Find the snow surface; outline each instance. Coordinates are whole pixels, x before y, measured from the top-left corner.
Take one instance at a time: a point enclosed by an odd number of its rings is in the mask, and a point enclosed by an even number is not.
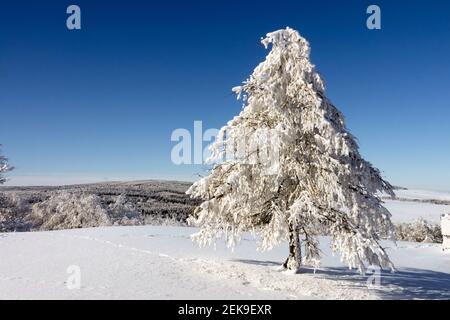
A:
[[[329,237],[320,237],[321,247],[324,253],[322,267],[315,271],[304,267],[301,274],[292,274],[278,269],[287,254],[287,245],[277,247],[271,251],[262,253],[256,251],[256,241],[250,236],[246,236],[238,247],[232,253],[219,242],[216,249],[200,249],[191,241],[190,236],[197,229],[185,227],[136,226],[132,227],[109,227],[28,233],[0,233],[0,299],[229,299],[450,299],[450,253],[443,252],[440,245],[399,242],[397,248],[390,242],[384,243],[399,272],[393,273],[382,271],[380,287],[368,288],[366,282],[367,278],[349,270],[340,263],[338,257],[332,256],[328,247]],[[68,289],[65,282],[70,278],[66,268],[73,265],[79,266],[81,271],[81,289]]]
[[[440,224],[442,214],[450,214],[450,204],[448,204],[444,203],[450,200],[450,192],[434,191],[409,189],[407,190],[395,190],[395,192],[397,199],[395,200],[384,198],[384,206],[392,213],[392,221],[396,223],[413,222],[419,218],[423,218],[429,222],[433,223]],[[436,201],[445,202],[441,203],[436,203]]]
[[[392,222],[395,223],[413,222],[421,217],[429,222],[433,223],[440,224],[441,215],[446,213],[450,213],[450,205],[441,205],[430,203],[415,202],[409,201],[389,200],[385,200],[383,206],[389,210],[392,215]]]

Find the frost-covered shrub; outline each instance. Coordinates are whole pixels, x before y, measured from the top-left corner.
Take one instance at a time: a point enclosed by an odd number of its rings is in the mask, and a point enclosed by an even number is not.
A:
[[[396,230],[397,240],[417,242],[438,243],[442,243],[443,238],[442,237],[441,229],[440,225],[430,223],[423,218],[419,218],[412,223],[401,223],[396,225]]]
[[[187,226],[187,221],[179,218],[174,215],[170,216],[153,215],[149,215],[144,217],[144,223],[147,225],[169,226]]]
[[[27,221],[36,229],[43,230],[52,230],[103,226],[118,225],[132,225],[141,224],[142,220],[139,214],[133,204],[129,203],[124,195],[118,196],[115,201],[108,206],[102,200],[98,195],[79,192],[74,192],[63,191],[54,193],[48,200],[34,204],[32,208],[32,214]]]
[[[105,207],[98,196],[90,194],[77,193],[73,193],[62,191],[51,196],[48,200],[35,204],[32,208],[32,214],[29,221],[35,226],[42,230],[48,230],[65,229],[87,227],[106,226],[112,224]]]
[[[447,251],[450,251],[450,214],[443,214],[441,218],[441,225],[443,240],[443,249]]]
[[[27,229],[27,225],[24,221],[25,216],[31,211],[28,199],[22,195],[14,192],[0,194],[0,232],[23,231]]]
[[[141,224],[142,220],[138,211],[134,205],[130,202],[129,202],[124,194],[122,194],[117,197],[115,202],[109,205],[109,214],[112,221],[114,225],[134,225]]]
[[[23,226],[23,221],[22,216],[17,214],[17,213],[13,208],[9,207],[0,207],[0,232],[5,232],[16,231],[21,228],[22,224]]]

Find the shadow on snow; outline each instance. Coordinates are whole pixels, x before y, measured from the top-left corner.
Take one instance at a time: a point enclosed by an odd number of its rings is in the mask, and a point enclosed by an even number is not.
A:
[[[384,270],[380,271],[379,286],[368,287],[367,281],[370,277],[374,277],[374,274],[369,272],[365,275],[361,275],[357,272],[344,267],[316,268],[303,267],[300,272],[299,277],[302,274],[313,274],[317,276],[336,281],[341,281],[350,287],[370,290],[374,290],[383,299],[450,299],[450,274],[446,273],[428,270],[411,268],[401,268],[395,272]],[[281,267],[282,263],[274,261],[265,261],[238,259],[233,261],[241,263],[256,265],[267,267]]]

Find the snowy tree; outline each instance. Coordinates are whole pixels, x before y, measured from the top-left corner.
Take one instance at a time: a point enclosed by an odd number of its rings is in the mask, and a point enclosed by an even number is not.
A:
[[[364,273],[366,264],[394,268],[379,241],[381,234],[394,241],[395,231],[388,212],[377,195],[381,192],[394,196],[391,185],[382,179],[380,172],[360,156],[356,140],[346,129],[343,116],[326,97],[323,81],[309,60],[310,50],[309,43],[295,30],[287,28],[267,34],[262,43],[266,48],[271,44],[272,48],[265,60],[256,67],[252,75],[242,85],[232,90],[245,100],[242,112],[222,128],[210,149],[215,164],[209,175],[194,183],[187,193],[203,201],[188,221],[201,229],[192,237],[202,246],[213,244],[216,239],[224,236],[229,247],[233,247],[240,239],[243,231],[249,231],[261,237],[260,249],[267,250],[284,241],[289,242],[289,255],[283,267],[297,272],[302,264],[319,266],[320,258],[317,236],[325,230],[331,237],[332,250],[340,253],[342,261]]]
[[[138,225],[143,223],[139,213],[133,204],[127,201],[126,195],[119,195],[114,202],[107,206],[98,195],[81,192],[60,191],[52,194],[47,200],[34,204],[32,208],[32,214],[26,221],[40,230],[52,230],[115,225]]]
[[[0,184],[2,184],[6,181],[4,177],[3,178],[2,173],[4,173],[8,171],[12,170],[12,167],[8,165],[7,158],[0,154]],[[1,144],[0,146],[1,148]]]
[[[63,191],[52,194],[46,201],[34,204],[32,208],[32,215],[29,217],[28,222],[42,230],[52,230],[88,227],[107,226],[112,225],[108,212],[98,195]]]
[[[113,220],[115,225],[134,225],[141,224],[141,219],[140,214],[137,209],[133,203],[129,202],[125,194],[122,194],[117,197],[115,201],[109,205],[109,215]]]

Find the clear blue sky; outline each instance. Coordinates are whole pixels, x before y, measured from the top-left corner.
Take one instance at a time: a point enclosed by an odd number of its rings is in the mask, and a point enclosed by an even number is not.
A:
[[[205,169],[199,166],[177,166],[171,163],[170,152],[175,143],[170,141],[171,132],[177,128],[192,129],[194,120],[202,120],[205,128],[219,128],[240,111],[241,105],[230,91],[232,87],[240,84],[267,53],[259,42],[260,37],[271,31],[289,26],[299,30],[311,43],[313,60],[326,82],[328,96],[346,116],[349,129],[359,138],[362,154],[383,172],[384,176],[394,184],[411,187],[450,190],[450,0],[410,1],[270,1],[163,1],[161,5],[155,1],[18,1],[2,2],[0,12],[0,143],[16,170],[9,175],[9,184],[39,184],[118,179],[160,178],[192,180]],[[69,31],[66,27],[66,7],[71,4],[80,5],[82,13],[82,31]],[[382,11],[382,30],[371,31],[366,28],[366,9],[369,4],[378,4]]]

